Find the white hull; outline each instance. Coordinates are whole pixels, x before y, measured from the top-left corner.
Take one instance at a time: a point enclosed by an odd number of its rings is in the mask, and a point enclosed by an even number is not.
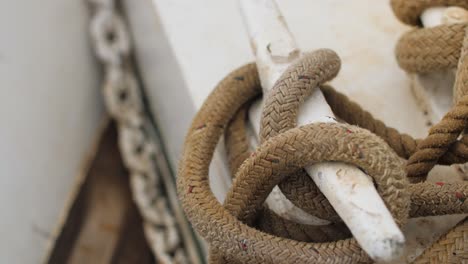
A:
[[[43,0],[45,1],[0,1],[0,30],[1,34],[0,55],[0,119],[2,123],[0,131],[0,213],[1,220],[0,231],[0,263],[38,263],[42,262],[50,242],[54,240],[60,220],[84,165],[103,114],[99,84],[99,73],[88,39],[88,18],[87,9],[83,1]]]

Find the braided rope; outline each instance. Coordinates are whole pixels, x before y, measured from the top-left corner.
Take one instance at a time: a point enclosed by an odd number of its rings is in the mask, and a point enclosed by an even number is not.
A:
[[[375,118],[356,103],[352,101],[343,94],[338,92],[329,86],[325,85],[320,88],[324,95],[327,102],[336,116],[350,124],[366,129],[380,137],[402,158],[406,158],[416,151],[416,146],[419,141],[406,134],[400,133],[395,129],[391,127],[387,127],[383,122]],[[466,185],[458,183],[446,183],[438,182],[434,184],[424,182],[424,183],[413,184],[409,185],[409,192],[411,195],[411,204],[410,217],[427,216],[449,214],[455,214],[468,211],[468,203],[453,203],[458,199],[456,193],[466,195]],[[237,155],[241,154],[245,157],[252,155],[246,146],[247,153],[235,153],[236,145],[249,145],[245,136],[243,134],[244,142],[238,141],[234,143],[230,143],[230,138],[234,135],[241,139],[240,133],[246,130],[245,123],[241,123],[240,120],[235,120],[238,131],[228,125],[227,129],[233,133],[226,133],[226,149],[233,155]],[[240,161],[235,161],[240,165],[245,159]],[[237,172],[238,166],[232,171]],[[245,116],[241,120],[245,122]],[[232,158],[228,155],[230,162]],[[297,195],[308,195],[306,193]],[[319,206],[314,208],[320,210]],[[436,202],[436,198],[441,200]],[[237,116],[233,119],[239,118]]]
[[[410,156],[407,165],[408,176],[415,181],[422,181],[435,164],[440,163],[450,164],[466,162],[468,155],[468,140],[463,133],[468,124],[468,24],[460,24],[445,25],[428,29],[416,29],[409,32],[399,40],[396,51],[398,62],[402,68],[409,72],[422,73],[457,68],[454,92],[455,106],[443,117],[441,121],[430,129],[429,135],[418,144],[417,151]],[[466,219],[423,253],[415,262],[419,263],[455,263],[468,262],[468,222]],[[427,7],[446,5],[468,8],[468,2],[464,0],[392,0],[392,6],[397,17],[403,22],[418,26],[417,19]]]
[[[210,243],[211,247],[224,253],[229,252],[229,258],[234,258],[240,261],[250,263],[266,263],[293,261],[304,263],[314,260],[321,261],[327,259],[336,263],[350,262],[351,260],[362,261],[369,260],[354,240],[343,240],[337,246],[333,243],[315,244],[300,242],[273,236],[262,232],[241,222],[217,201],[210,189],[208,178],[208,168],[215,146],[227,123],[241,106],[260,92],[258,75],[255,66],[250,64],[235,71],[223,80],[208,98],[196,116],[189,131],[186,141],[183,157],[179,169],[178,192],[184,208],[195,229]],[[243,176],[237,176],[234,183],[243,184],[239,177],[248,177],[246,172]],[[241,207],[249,204],[243,201],[239,212],[245,211]],[[233,198],[227,198],[226,203],[237,196],[233,192]],[[269,191],[265,189],[262,193],[263,197]],[[257,199],[257,203],[262,203],[261,199]],[[211,258],[212,262],[218,258]],[[304,131],[299,131],[303,135]]]
[[[428,249],[422,255],[416,259],[414,263],[420,264],[427,263],[462,263],[464,264],[468,262],[467,238],[468,236],[468,219],[466,219],[460,223],[448,233],[442,237]]]
[[[261,142],[280,134],[288,130],[297,126],[297,118],[299,107],[304,101],[319,85],[332,79],[338,74],[341,64],[339,57],[332,50],[319,50],[313,53],[305,55],[302,59],[289,68],[281,77],[267,97],[264,104],[261,121],[260,138]],[[339,218],[333,208],[328,201],[305,171],[301,170],[279,184],[281,190],[287,198],[297,206],[307,212],[320,218],[331,220],[337,222]],[[228,146],[228,150],[233,146]]]
[[[410,156],[407,167],[408,175],[413,181],[420,181],[426,177],[428,173],[442,158],[445,164],[460,162],[468,157],[468,150],[467,139],[457,140],[467,125],[468,97],[467,98],[468,84],[468,43],[467,24],[453,24],[430,28],[413,30],[405,34],[397,44],[396,53],[398,64],[408,72],[417,73],[425,73],[447,69],[457,68],[455,87],[455,97],[457,104],[443,118],[440,122],[431,128],[427,137],[418,144],[418,150]],[[398,18],[404,22],[414,25],[419,25],[414,17],[419,17],[425,8],[443,5],[448,5],[468,8],[468,2],[463,0],[392,0],[392,6]],[[450,151],[451,155],[446,154]]]
[[[257,263],[277,263],[292,262],[303,263],[313,260],[320,263],[366,262],[370,260],[353,239],[340,240],[335,242],[319,243],[304,243],[305,238],[293,240],[267,234],[255,229],[255,219],[262,210],[263,201],[275,185],[279,183],[289,174],[308,164],[313,160],[319,161],[326,159],[327,155],[332,155],[329,159],[356,163],[370,174],[388,179],[399,179],[403,167],[401,161],[381,139],[362,129],[344,124],[318,124],[292,129],[268,140],[252,155],[243,164],[237,173],[223,208],[210,191],[208,176],[208,166],[219,138],[225,131],[226,126],[240,108],[260,92],[258,76],[254,65],[247,65],[235,71],[223,80],[208,98],[195,118],[187,136],[183,158],[179,169],[178,192],[184,208],[195,229],[210,243],[212,249],[225,255],[225,259],[215,255],[209,259],[213,262],[224,260]],[[412,192],[411,210],[412,216],[468,212],[466,204],[456,197],[450,184],[444,187],[429,183],[421,183],[408,188],[408,193]],[[457,185],[463,196],[468,195],[468,185]],[[385,167],[386,172],[379,171],[365,162]],[[268,232],[275,232],[271,224]],[[384,176],[392,172],[396,174],[392,176]],[[360,147],[361,152],[355,150]]]
[[[422,14],[427,8],[441,6],[456,6],[468,9],[468,2],[463,0],[391,0],[391,5],[394,12],[397,18],[404,23],[414,26],[420,26],[420,18]]]
[[[468,213],[468,183],[435,183],[421,182],[436,163],[449,164],[466,161],[468,156],[468,139],[457,139],[464,129],[468,113],[468,96],[464,96],[466,89],[468,40],[464,25],[452,25],[434,28],[415,30],[403,36],[397,48],[397,57],[401,66],[409,72],[427,72],[448,67],[458,67],[457,80],[457,104],[440,123],[432,127],[427,138],[418,141],[389,127],[343,95],[328,86],[321,87],[327,101],[336,115],[350,125],[319,123],[295,128],[298,108],[312,90],[335,77],[340,67],[339,58],[330,50],[321,50],[307,55],[285,72],[265,100],[261,126],[261,145],[255,152],[250,153],[245,126],[246,104],[261,92],[256,68],[251,64],[234,71],[221,82],[205,102],[193,122],[186,139],[183,157],[179,169],[178,192],[184,208],[195,229],[211,244],[210,263],[304,263],[312,261],[319,263],[362,263],[371,261],[348,232],[331,206],[312,181],[301,169],[310,164],[325,161],[341,161],[356,165],[372,176],[382,197],[399,224],[403,224],[408,217]],[[216,144],[224,132],[232,175],[234,180],[223,207],[214,197],[209,187],[208,169]],[[265,199],[277,184],[287,197],[297,206],[309,213],[333,221],[329,226],[307,226],[283,219],[263,206]],[[437,260],[461,261],[465,255],[448,256],[455,250],[468,252],[465,224],[461,224],[425,252],[417,261],[438,256]],[[443,3],[464,6],[464,1],[435,1],[414,0],[410,1],[391,1],[398,18],[407,23],[418,24],[417,19],[425,8]],[[402,161],[398,156],[409,160],[406,167],[409,178],[404,174]],[[424,47],[424,42],[430,42],[431,48]],[[442,48],[445,42],[451,45],[446,49]],[[419,184],[407,184],[408,179]],[[438,50],[433,45],[440,45]]]

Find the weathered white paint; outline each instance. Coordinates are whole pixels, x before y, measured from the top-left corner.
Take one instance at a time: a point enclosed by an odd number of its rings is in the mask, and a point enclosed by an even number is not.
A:
[[[424,27],[432,27],[437,26],[441,24],[443,19],[444,13],[447,8],[448,7],[432,7],[427,9],[422,13],[421,17]]]
[[[103,116],[98,77],[99,72],[89,45],[87,8],[84,1],[43,0],[45,1],[0,1],[0,118],[2,122],[0,130],[0,263],[42,263],[47,250],[47,245],[55,238],[57,224],[80,173],[84,171],[83,164],[97,134],[98,125]]]
[[[350,229],[356,239],[363,248],[374,260],[383,261],[392,261],[399,258],[402,254],[405,241],[404,237],[374,186],[372,179],[356,167],[336,162],[329,162],[308,167],[305,169]],[[241,8],[248,31],[252,48],[255,55],[264,94],[268,93],[287,67],[300,57],[300,51],[288,29],[285,21],[274,0],[240,0]],[[300,109],[298,119],[298,125],[302,125],[316,122],[335,122],[333,113],[326,102],[320,90],[316,89]],[[278,214],[287,218],[304,223],[304,214],[295,215],[300,208],[296,208],[280,194],[279,188],[275,188],[267,202],[268,206]],[[260,119],[258,115],[251,115],[250,121],[257,136],[259,135],[260,125]],[[259,108],[254,108],[259,112]]]
[[[452,6],[453,7],[449,7],[444,11],[442,19],[442,23],[447,24],[462,23],[466,23],[468,20],[468,10],[464,9],[464,8]]]

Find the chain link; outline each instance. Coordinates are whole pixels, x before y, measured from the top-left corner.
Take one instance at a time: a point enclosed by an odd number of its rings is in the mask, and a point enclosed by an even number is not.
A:
[[[97,9],[97,11],[91,23],[91,35],[95,46],[96,54],[103,63],[107,65],[118,66],[122,65],[123,59],[128,56],[130,49],[130,42],[125,25],[121,17],[111,10],[102,7]]]
[[[103,94],[106,106],[110,114],[118,123],[119,137],[119,145],[124,162],[130,173],[130,185],[134,199],[141,213],[144,223],[144,232],[158,263],[188,263],[186,251],[181,240],[176,219],[169,205],[167,196],[162,193],[163,185],[161,177],[156,169],[157,163],[155,157],[163,155],[160,144],[146,132],[151,125],[149,120],[145,115],[141,91],[133,70],[127,62],[131,51],[131,44],[127,28],[122,18],[116,11],[115,0],[88,0],[93,12],[91,20],[90,31],[96,55],[100,61],[104,65],[105,75],[103,86]]]

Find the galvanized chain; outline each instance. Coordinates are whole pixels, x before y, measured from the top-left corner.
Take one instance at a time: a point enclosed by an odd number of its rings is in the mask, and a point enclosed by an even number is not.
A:
[[[91,23],[91,36],[96,55],[104,67],[104,73],[103,94],[108,111],[118,124],[119,136],[119,145],[124,162],[130,173],[130,186],[136,203],[144,221],[144,232],[158,263],[188,263],[187,253],[179,233],[177,222],[167,197],[162,191],[164,189],[162,176],[156,168],[161,164],[157,163],[166,159],[159,157],[163,155],[160,143],[150,134],[152,124],[145,114],[141,91],[133,69],[129,60],[131,49],[131,41],[124,21],[121,15],[117,12],[115,0],[88,0],[92,10]]]

